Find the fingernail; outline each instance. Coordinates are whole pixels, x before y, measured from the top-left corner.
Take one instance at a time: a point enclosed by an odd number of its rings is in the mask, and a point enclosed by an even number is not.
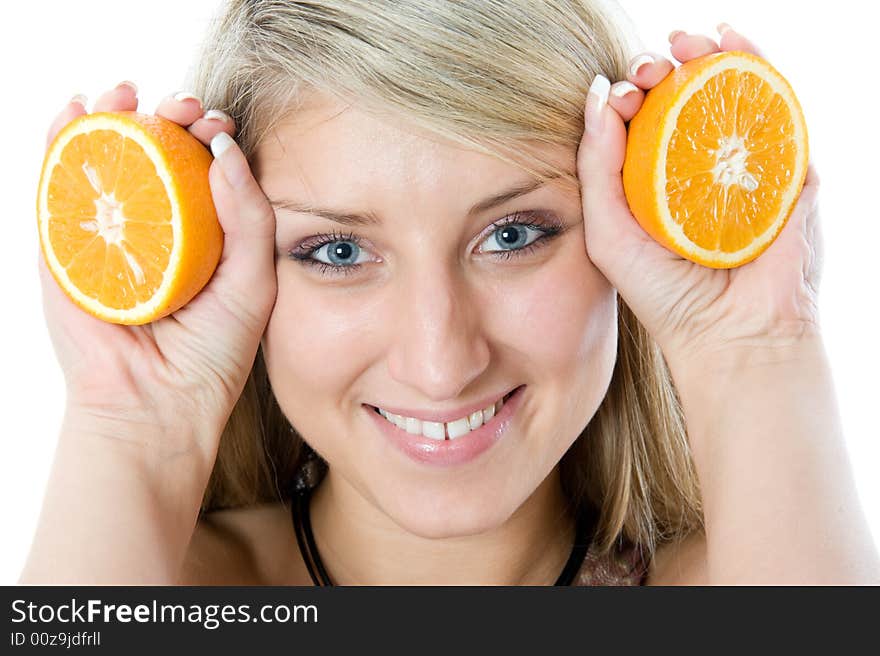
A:
[[[669,34],[668,39],[670,43],[673,43],[676,38],[680,35],[685,34],[685,32],[680,30],[674,30]]]
[[[728,24],[723,22],[718,24],[716,28],[719,34],[719,35],[723,36],[727,31],[732,29],[732,27]]]
[[[198,103],[200,108],[202,107],[202,103],[201,99],[197,96],[185,91],[182,91],[177,93],[172,97],[176,100],[182,102],[189,99],[196,100]]]
[[[616,97],[621,98],[630,93],[639,90],[637,86],[627,81],[618,81],[611,86],[610,93]]]
[[[634,77],[638,74],[639,69],[644,65],[654,63],[655,59],[651,55],[645,54],[640,54],[633,59],[630,65],[629,70],[630,75]]]
[[[138,92],[138,88],[136,84],[128,80],[124,80],[118,84],[116,88],[123,87],[121,86],[126,86],[132,89],[136,96]]]
[[[84,94],[76,94],[71,98],[70,103],[77,103],[81,105],[85,108],[88,100]]]
[[[585,110],[585,128],[587,133],[591,135],[597,135],[601,130],[603,124],[604,110],[608,98],[610,87],[610,82],[603,74],[597,74],[594,78],[589,89]]]
[[[218,120],[224,122],[230,122],[230,117],[226,113],[220,110],[212,109],[205,112],[203,116],[204,119],[209,119]]]
[[[224,152],[231,146],[234,144],[234,140],[225,132],[219,132],[211,139],[210,148],[214,157],[219,159]]]
[[[214,156],[218,161],[221,167],[222,172],[231,186],[237,187],[243,178],[242,174],[238,169],[236,158],[221,157],[236,142],[225,132],[219,132],[211,139],[210,148]]]

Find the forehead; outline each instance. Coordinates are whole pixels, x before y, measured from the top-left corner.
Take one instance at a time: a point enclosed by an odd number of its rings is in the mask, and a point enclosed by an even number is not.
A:
[[[270,198],[276,195],[305,194],[304,200],[317,201],[328,196],[343,202],[363,202],[365,191],[374,196],[400,193],[403,188],[415,197],[432,198],[449,194],[451,189],[466,196],[484,193],[488,184],[493,188],[514,180],[528,180],[530,176],[515,165],[506,163],[495,157],[448,142],[439,136],[402,121],[379,118],[353,104],[346,104],[323,97],[314,97],[307,106],[281,121],[255,151],[255,170],[262,186]],[[565,168],[574,171],[574,152],[544,148],[544,154]]]

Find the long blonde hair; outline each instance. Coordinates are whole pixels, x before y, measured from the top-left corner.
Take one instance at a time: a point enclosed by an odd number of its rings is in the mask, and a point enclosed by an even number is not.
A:
[[[300,106],[310,89],[352,100],[379,116],[400,117],[441,137],[512,163],[541,178],[556,176],[576,185],[576,177],[542,158],[532,145],[549,144],[577,148],[583,129],[583,105],[591,79],[600,72],[611,80],[624,79],[629,55],[627,37],[597,0],[473,0],[450,2],[443,0],[228,0],[216,17],[187,83],[208,106],[231,114],[238,126],[237,142],[252,163],[256,148],[279,121]],[[609,389],[597,412],[559,463],[563,488],[573,507],[599,512],[595,547],[603,554],[626,540],[650,557],[658,543],[702,529],[701,499],[677,395],[661,351],[623,301],[618,297],[618,354]],[[309,450],[278,407],[260,350],[249,378],[222,435],[217,460],[203,500],[202,512],[283,499]]]

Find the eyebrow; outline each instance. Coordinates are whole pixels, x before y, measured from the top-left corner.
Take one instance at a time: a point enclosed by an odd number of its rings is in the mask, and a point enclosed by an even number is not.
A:
[[[347,212],[313,206],[309,204],[299,203],[285,199],[270,200],[270,204],[273,208],[305,213],[316,215],[347,226],[373,226],[381,224],[381,220],[374,212]],[[538,189],[551,180],[559,176],[554,175],[544,180],[535,178],[529,181],[520,183],[512,187],[476,203],[467,211],[468,217],[481,213]]]

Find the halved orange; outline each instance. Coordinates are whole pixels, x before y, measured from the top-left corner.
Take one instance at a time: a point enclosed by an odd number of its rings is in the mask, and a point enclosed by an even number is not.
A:
[[[623,175],[624,192],[633,215],[653,238],[682,257],[712,268],[733,268],[753,260],[769,247],[789,218],[804,182],[809,161],[806,119],[790,85],[765,59],[746,52],[731,51],[708,55],[683,63],[646,94],[643,105],[629,123]]]
[[[40,243],[49,270],[66,294],[84,311],[106,321],[122,324],[144,324],[170,314],[185,305],[207,284],[218,264],[223,245],[223,234],[209,188],[208,171],[213,158],[204,145],[180,126],[164,118],[133,112],[99,112],[74,119],[58,133],[46,152],[38,189],[37,212]]]

